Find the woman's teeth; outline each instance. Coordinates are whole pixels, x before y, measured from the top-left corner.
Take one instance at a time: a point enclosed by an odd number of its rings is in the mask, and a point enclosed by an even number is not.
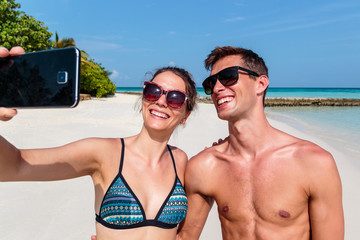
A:
[[[163,113],[161,113],[153,110],[149,112],[151,113],[151,114],[161,118],[165,119],[169,118],[167,117],[169,116]]]

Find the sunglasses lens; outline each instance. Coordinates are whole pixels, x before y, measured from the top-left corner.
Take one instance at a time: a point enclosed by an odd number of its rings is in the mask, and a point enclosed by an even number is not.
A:
[[[214,86],[215,86],[217,80],[219,80],[222,85],[226,86],[230,86],[234,84],[238,81],[238,68],[236,67],[229,67],[231,68],[227,68],[205,79],[205,80],[202,85],[206,94],[208,95],[212,94]]]
[[[143,92],[143,97],[145,100],[154,102],[160,99],[161,95],[164,93],[160,87],[155,84],[150,82],[146,82],[145,85]],[[173,108],[181,108],[185,102],[186,100],[186,95],[180,91],[172,90],[173,91],[169,91],[166,95],[166,100],[168,105]]]
[[[149,84],[146,85],[143,91],[143,96],[146,100],[151,101],[155,101],[159,99],[161,95],[161,91],[162,92],[160,88],[154,84],[149,83]]]
[[[226,86],[230,86],[236,83],[238,79],[238,69],[236,68],[229,68],[224,70],[223,70],[218,73],[218,78],[222,85]]]
[[[175,108],[181,108],[184,103],[186,99],[186,97],[184,93],[177,91],[169,91],[167,95],[167,104],[172,107]]]
[[[202,83],[204,90],[207,95],[210,95],[211,94],[213,89],[216,82],[216,76],[211,76],[209,77]]]

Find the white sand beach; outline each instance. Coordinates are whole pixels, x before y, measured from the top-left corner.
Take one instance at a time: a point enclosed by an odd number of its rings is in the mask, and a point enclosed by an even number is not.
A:
[[[95,233],[94,190],[90,176],[77,179],[52,182],[30,182],[0,183],[0,240],[25,240],[29,239],[48,240],[89,240],[91,235]],[[80,102],[79,106],[73,109],[35,109],[19,110],[19,115],[9,122],[0,122],[0,134],[19,148],[38,148],[59,146],[69,142],[88,137],[124,137],[136,134],[140,130],[142,122],[141,113],[133,108],[140,96],[123,94],[116,94],[116,96],[104,99],[93,99]],[[359,219],[360,215],[360,191],[358,185],[360,181],[360,164],[341,152],[341,146],[337,148],[330,147],[329,143],[320,140],[306,132],[300,132],[281,122],[275,121],[270,119],[270,123],[275,127],[298,137],[312,141],[331,152],[336,160],[343,184],[343,194],[346,228],[346,240],[356,240],[360,239]],[[219,139],[227,136],[227,126],[225,121],[219,120],[212,104],[201,103],[192,114],[184,127],[179,127],[169,143],[182,149],[187,153],[189,158]],[[215,205],[211,212],[201,237],[202,240],[216,240],[221,239],[221,230]]]

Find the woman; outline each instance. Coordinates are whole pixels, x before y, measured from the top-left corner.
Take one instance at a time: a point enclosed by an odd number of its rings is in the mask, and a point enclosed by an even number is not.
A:
[[[184,124],[194,107],[196,95],[195,85],[189,73],[182,69],[174,67],[169,67],[158,70],[150,81],[144,83],[142,107],[143,125],[139,134],[122,139],[104,138],[89,138],[81,140],[56,148],[20,150],[0,136],[0,181],[40,181],[67,179],[88,175],[92,177],[95,189],[96,229],[98,240],[107,239],[175,239],[178,224],[184,219],[187,209],[187,201],[183,187],[185,166],[187,162],[187,156],[183,151],[167,144],[175,128],[180,124]],[[15,110],[1,108],[0,113],[0,118],[5,121],[15,115]]]

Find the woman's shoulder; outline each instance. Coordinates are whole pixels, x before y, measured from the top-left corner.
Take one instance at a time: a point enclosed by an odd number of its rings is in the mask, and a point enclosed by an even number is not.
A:
[[[86,150],[92,152],[99,152],[97,153],[109,151],[109,149],[111,149],[118,148],[121,143],[121,139],[119,138],[112,138],[92,137],[88,137],[90,138],[85,138],[71,143],[72,146],[76,148]]]
[[[188,158],[186,153],[182,150],[181,149],[176,147],[176,146],[169,145],[169,147],[174,156],[174,157],[178,157],[182,159],[183,159],[185,158],[186,162]]]
[[[181,149],[174,146],[169,145],[171,151],[173,155],[175,163],[177,168],[185,169],[186,165],[188,161],[188,157],[186,153],[182,150]]]

